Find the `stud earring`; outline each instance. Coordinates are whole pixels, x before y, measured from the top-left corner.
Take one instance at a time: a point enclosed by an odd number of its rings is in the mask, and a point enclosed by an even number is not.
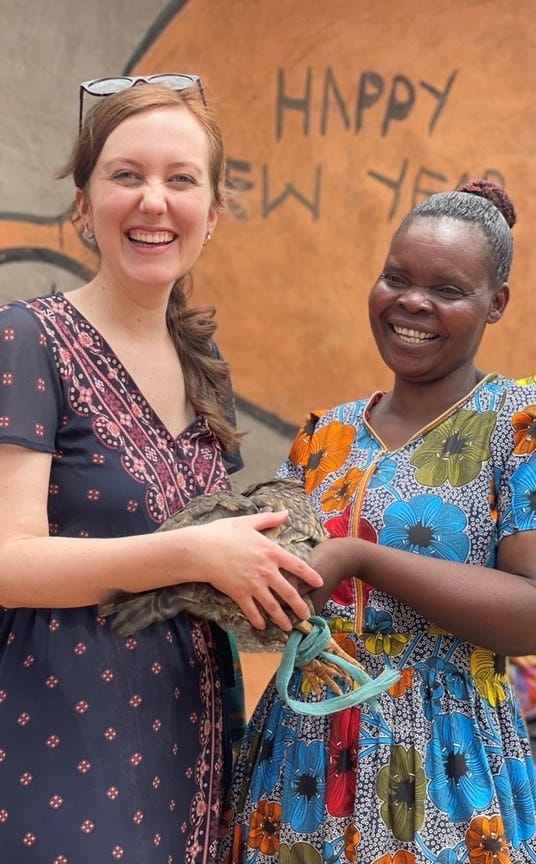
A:
[[[207,232],[205,236],[204,245],[206,245],[212,238],[211,231]]]

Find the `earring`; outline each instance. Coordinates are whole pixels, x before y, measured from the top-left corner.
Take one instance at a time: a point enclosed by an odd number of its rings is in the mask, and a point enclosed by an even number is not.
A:
[[[82,231],[82,236],[85,241],[89,243],[91,243],[95,241],[95,234],[86,226],[85,225]]]
[[[205,236],[204,245],[206,245],[212,238],[211,232],[209,231],[208,231]]]

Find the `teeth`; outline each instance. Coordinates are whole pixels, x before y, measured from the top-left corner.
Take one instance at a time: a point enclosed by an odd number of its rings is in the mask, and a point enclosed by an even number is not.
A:
[[[163,244],[171,242],[174,238],[174,234],[167,231],[150,232],[142,231],[131,231],[128,235],[130,239],[139,242],[150,244]]]
[[[431,333],[397,326],[393,324],[393,330],[402,340],[411,344],[417,344],[428,341],[436,338],[436,334]]]

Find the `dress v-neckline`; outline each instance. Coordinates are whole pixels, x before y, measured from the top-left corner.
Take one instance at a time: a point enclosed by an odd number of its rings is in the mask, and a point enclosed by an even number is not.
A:
[[[363,414],[363,421],[368,431],[380,445],[382,449],[385,453],[394,453],[405,448],[412,442],[425,434],[441,422],[452,413],[462,406],[479,388],[487,382],[497,377],[497,373],[488,373],[476,383],[474,387],[453,404],[446,409],[422,427],[410,435],[408,439],[396,447],[389,447],[382,439],[371,424],[370,419],[370,412],[373,406],[385,395],[384,391],[376,391],[371,395],[366,404]]]
[[[176,443],[182,438],[191,434],[200,419],[199,415],[195,416],[186,426],[175,435],[170,430],[161,418],[117,353],[100,331],[72,302],[62,291],[49,296],[62,300],[65,308],[91,329],[106,351],[115,358],[116,362],[129,382],[129,388],[137,393],[168,440]]]

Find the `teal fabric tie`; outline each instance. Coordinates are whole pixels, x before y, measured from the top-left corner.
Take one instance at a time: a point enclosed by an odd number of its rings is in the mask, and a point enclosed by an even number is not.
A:
[[[310,634],[304,634],[295,629],[290,632],[276,675],[276,686],[281,698],[297,713],[318,716],[325,716],[366,701],[379,711],[378,695],[386,690],[396,682],[400,676],[396,670],[386,669],[377,677],[373,679],[361,668],[346,660],[324,650],[331,636],[327,621],[319,616],[311,616],[307,621],[314,626]],[[324,659],[338,666],[351,677],[354,687],[342,695],[315,702],[307,702],[295,699],[289,695],[288,689],[291,677],[295,668],[306,664],[316,658]]]

